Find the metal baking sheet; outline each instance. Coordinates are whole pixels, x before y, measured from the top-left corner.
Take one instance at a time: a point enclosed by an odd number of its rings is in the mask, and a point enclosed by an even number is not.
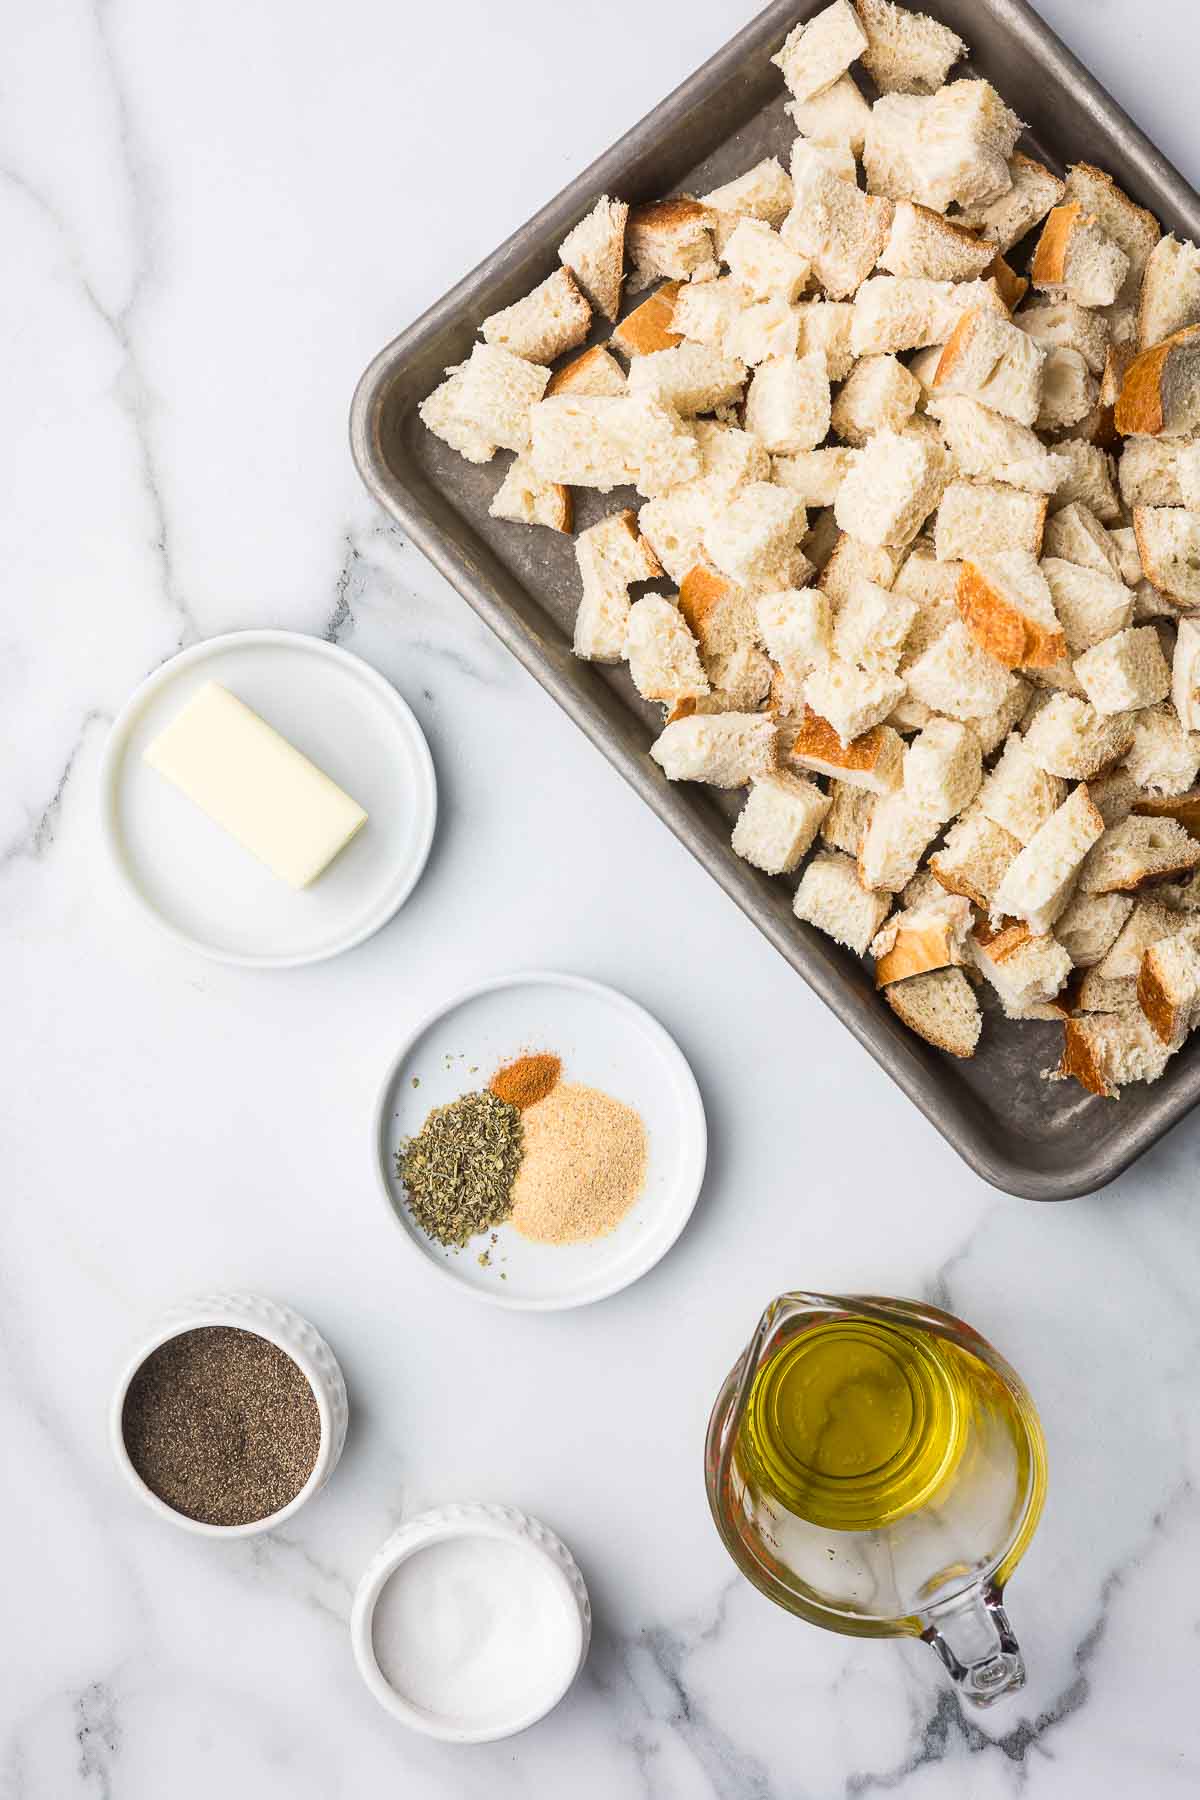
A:
[[[378,356],[358,383],[351,414],[352,451],[366,487],[811,986],[974,1170],[1001,1190],[1035,1199],[1061,1199],[1093,1191],[1112,1180],[1200,1100],[1200,1042],[1193,1041],[1155,1086],[1129,1088],[1118,1104],[1089,1097],[1073,1083],[1048,1084],[1040,1072],[1057,1060],[1062,1030],[1049,1024],[1010,1024],[990,1006],[979,1054],[964,1064],[929,1048],[903,1028],[875,992],[868,968],[791,914],[792,884],[762,875],[734,856],[728,843],[732,798],[693,784],[669,785],[647,755],[662,713],[639,700],[626,673],[579,661],[569,648],[579,585],[570,538],[489,519],[487,507],[509,461],[506,454],[483,466],[469,465],[422,428],[414,410],[450,365],[466,359],[482,318],[519,297],[557,266],[556,245],[602,191],[636,202],[679,190],[701,194],[772,153],[786,158],[794,135],[781,79],[769,60],[795,22],[818,11],[826,0],[776,0],[669,97]],[[1200,198],[1023,0],[919,0],[973,47],[971,70],[988,78],[1030,127],[1022,145],[1057,167],[1082,159],[1106,169],[1168,229],[1200,241]],[[639,503],[630,489],[603,496],[576,489],[577,530],[618,506]]]

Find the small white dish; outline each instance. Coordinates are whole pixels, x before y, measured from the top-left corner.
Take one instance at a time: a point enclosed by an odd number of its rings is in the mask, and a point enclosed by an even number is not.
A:
[[[110,1443],[119,1468],[140,1500],[160,1517],[189,1532],[212,1538],[242,1538],[272,1530],[288,1520],[325,1485],[342,1455],[348,1423],[348,1403],[344,1377],[330,1346],[308,1321],[288,1307],[261,1296],[233,1293],[204,1297],[175,1306],[159,1318],[126,1361],[115,1388],[109,1414]],[[242,1525],[218,1525],[192,1519],[174,1509],[151,1490],[137,1472],[126,1448],[123,1429],[124,1402],[135,1374],[153,1352],[175,1337],[209,1326],[238,1329],[270,1341],[297,1365],[313,1392],[320,1420],[320,1439],[316,1461],[306,1482],[289,1503],[275,1512]]]
[[[407,1522],[386,1540],[360,1579],[352,1607],[350,1630],[355,1661],[366,1685],[379,1704],[411,1729],[451,1743],[492,1742],[518,1733],[542,1719],[565,1697],[583,1665],[591,1641],[591,1608],[583,1576],[566,1546],[547,1526],[513,1508],[469,1501],[431,1510]],[[387,1584],[413,1557],[437,1555],[440,1548],[473,1541],[482,1548],[492,1544],[515,1560],[510,1576],[528,1562],[525,1592],[545,1616],[542,1668],[527,1666],[515,1653],[505,1657],[510,1692],[499,1696],[482,1680],[474,1691],[469,1668],[459,1678],[469,1695],[452,1710],[437,1707],[430,1692],[416,1698],[396,1684],[402,1673],[385,1674],[386,1648],[377,1640],[386,1635]],[[503,1657],[505,1643],[486,1643],[492,1630],[504,1632],[504,1616],[489,1618],[483,1607],[470,1632],[448,1646],[466,1661],[482,1649]],[[421,1615],[409,1607],[410,1632],[424,1648],[426,1687],[436,1686],[438,1653],[447,1647],[434,1641],[434,1631],[445,1621],[429,1618],[429,1629],[423,1632]],[[469,1609],[469,1596],[456,1595],[461,1610]]]
[[[422,1022],[403,1045],[384,1079],[375,1110],[373,1135],[375,1169],[389,1212],[423,1262],[477,1297],[512,1309],[555,1310],[584,1305],[615,1293],[648,1272],[675,1243],[696,1205],[706,1164],[707,1134],[702,1098],[689,1065],[673,1039],[648,1012],[618,991],[578,976],[539,972],[496,977],[455,997]],[[528,1241],[509,1222],[457,1249],[438,1244],[416,1226],[395,1173],[395,1157],[402,1141],[417,1134],[431,1109],[487,1084],[496,1070],[526,1052],[551,1051],[563,1059],[562,1079],[599,1088],[638,1111],[647,1130],[648,1160],[643,1191],[615,1231],[580,1244],[548,1245]]]
[[[419,879],[432,843],[436,818],[436,780],[427,744],[411,710],[392,686],[360,658],[320,639],[278,629],[230,633],[185,650],[154,672],[131,696],[112,727],[99,773],[102,840],[122,886],[144,914],[177,941],[217,961],[258,967],[292,967],[326,959],[362,942],[393,917]],[[345,789],[369,813],[367,824],[309,888],[298,892],[281,881],[141,758],[148,744],[207,680],[226,686]]]

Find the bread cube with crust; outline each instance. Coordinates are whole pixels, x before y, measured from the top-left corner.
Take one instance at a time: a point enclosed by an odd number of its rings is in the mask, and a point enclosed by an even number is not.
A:
[[[1117,1099],[1122,1086],[1134,1082],[1152,1083],[1162,1076],[1173,1049],[1162,1043],[1139,1007],[1135,1005],[1118,1012],[1090,1014],[1067,1018],[1064,1023],[1064,1048],[1061,1061],[1048,1078],[1053,1081],[1075,1078],[1088,1092],[1104,1098]]]
[[[566,351],[582,343],[588,334],[592,313],[591,306],[568,267],[560,267],[536,288],[517,302],[485,319],[480,329],[485,342],[536,363],[548,364]]]
[[[941,826],[957,817],[975,798],[982,782],[982,757],[978,738],[970,725],[939,716],[930,720],[911,743],[904,757],[903,783],[906,794],[915,805],[933,814]]]
[[[573,519],[573,505],[570,490],[561,484],[545,481],[537,475],[525,457],[518,456],[514,460],[489,507],[489,516],[530,525],[539,525],[565,533],[571,533]]]
[[[1114,412],[1115,429],[1123,436],[1137,435],[1183,437],[1194,435],[1200,426],[1200,324],[1193,324],[1135,355],[1124,370]]]
[[[1106,831],[1104,821],[1090,799],[1086,785],[1081,783],[1038,829],[1010,864],[990,904],[993,921],[1006,917],[1023,919],[1035,934],[1047,933],[1068,903],[1084,860]]]
[[[798,545],[807,525],[804,504],[786,491],[768,482],[751,482],[734,493],[723,507],[715,511],[703,530],[703,545],[710,563],[734,581],[749,586],[760,572],[776,567]]]
[[[934,894],[891,915],[869,947],[876,963],[875,978],[878,988],[937,969],[958,966],[967,960],[966,944],[974,922],[972,905],[965,897],[948,895],[933,881]],[[906,899],[912,884],[907,885],[902,898]]]
[[[626,391],[626,376],[619,363],[603,345],[596,345],[580,354],[551,375],[545,391],[545,397],[565,393],[577,395],[620,395]]]
[[[904,745],[898,734],[887,725],[876,725],[846,745],[831,724],[806,707],[792,734],[786,757],[788,764],[816,773],[826,775],[847,786],[877,795],[889,793],[900,785],[904,760]]]
[[[920,385],[894,355],[873,355],[864,357],[858,362],[832,403],[831,419],[834,432],[848,444],[862,446],[875,431],[886,429],[899,433],[913,415],[921,397]]]
[[[1065,187],[1064,181],[1047,167],[1018,150],[1011,155],[1008,165],[1011,187],[989,201],[967,205],[962,209],[961,222],[993,241],[1001,253],[1006,253],[1061,200]]]
[[[1074,656],[1078,656],[1131,625],[1135,596],[1125,584],[1110,574],[1055,557],[1044,557],[1040,565],[1070,652]]]
[[[1068,167],[1064,198],[1068,202],[1079,202],[1086,212],[1096,217],[1102,230],[1119,246],[1128,259],[1129,269],[1125,292],[1135,300],[1147,262],[1161,236],[1161,225],[1153,214],[1132,202],[1107,173],[1087,163],[1078,163]]]
[[[1008,312],[993,283],[981,281],[956,282],[876,274],[863,282],[855,296],[850,346],[856,354],[887,353],[945,344],[966,312],[978,309],[1007,321]]]
[[[1200,514],[1183,508],[1135,506],[1133,521],[1141,563],[1147,579],[1181,609],[1200,608]]]
[[[724,258],[731,237],[741,219],[756,219],[771,227],[780,225],[793,203],[790,177],[775,157],[762,160],[743,175],[701,197],[701,202],[714,216],[713,237],[716,256]]]
[[[887,670],[866,671],[831,656],[805,676],[802,693],[807,706],[831,725],[845,746],[886,719],[904,692],[904,681]]]
[[[882,428],[869,439],[858,462],[841,485],[833,508],[840,529],[870,546],[902,548],[913,539],[941,497],[946,477],[946,458],[939,445]]]
[[[817,447],[828,433],[830,422],[830,387],[824,355],[819,351],[799,356],[766,360],[756,368],[750,382],[745,404],[745,426],[772,453],[787,454]]]
[[[812,269],[808,259],[786,243],[777,231],[760,218],[739,219],[725,246],[724,258],[734,278],[749,295],[760,301],[776,296],[788,303],[797,302],[807,283]]]
[[[1087,308],[1111,306],[1120,295],[1130,268],[1129,257],[1104,230],[1097,215],[1076,198],[1053,208],[1045,222],[1031,263],[1031,279],[1034,287]]]
[[[935,549],[939,561],[983,560],[1019,550],[1035,558],[1041,553],[1047,512],[1046,496],[996,482],[954,480],[949,483],[940,501],[934,533]]]
[[[1021,849],[1020,841],[984,815],[976,804],[962,814],[947,833],[944,843],[930,858],[930,871],[945,891],[964,895],[983,910],[987,908],[1008,867]]]
[[[698,646],[676,604],[661,595],[645,595],[631,605],[626,631],[625,654],[635,686],[643,698],[673,706],[683,699],[695,699],[708,694],[711,688],[702,666]]]
[[[933,1046],[961,1059],[973,1057],[982,1029],[982,1019],[978,1001],[968,980],[958,967],[944,967],[893,983],[883,989],[884,999],[908,1028]]]
[[[1015,549],[963,560],[956,598],[960,615],[978,645],[1007,668],[1049,669],[1066,655],[1066,638],[1056,615],[1050,589],[1034,555],[1027,550]]]
[[[977,925],[969,943],[973,962],[999,995],[1007,1017],[1040,1017],[1038,1009],[1055,999],[1072,973],[1070,958],[1051,933],[1036,933],[1026,922],[1017,920],[999,928],[984,922]]]
[[[674,314],[681,292],[681,281],[669,281],[664,283],[614,327],[609,339],[611,346],[630,358],[677,345],[682,339],[682,332],[674,328]]]
[[[1146,951],[1154,944],[1175,934],[1187,922],[1176,909],[1156,899],[1114,895],[1093,897],[1100,899],[1115,899],[1128,908],[1125,920],[1110,948],[1097,965],[1097,975],[1109,981],[1137,979]]]
[[[626,231],[626,249],[635,266],[634,286],[643,286],[656,276],[682,280],[715,276],[717,272],[712,236],[716,216],[710,208],[687,196],[678,196],[634,207],[629,212]]]
[[[570,232],[559,247],[559,261],[569,270],[589,302],[611,322],[616,320],[619,310],[624,268],[624,247],[629,208],[628,203],[612,200],[605,194],[599,198],[591,211]]]
[[[876,264],[890,228],[892,209],[890,200],[866,194],[834,173],[815,147],[800,143],[795,148],[792,165],[794,204],[780,230],[785,242],[808,259],[819,282],[831,298],[838,301],[854,293]]]
[[[855,860],[839,852],[821,852],[812,858],[805,869],[794,898],[793,910],[797,918],[812,925],[858,955],[864,955],[891,908],[891,894],[871,892],[862,885]]]
[[[879,258],[879,266],[895,276],[923,277],[937,281],[964,282],[982,277],[995,257],[995,245],[967,228],[909,200],[899,199],[896,204],[888,240]]]
[[[623,658],[630,613],[629,587],[635,582],[657,578],[663,572],[647,541],[639,534],[637,517],[631,509],[612,514],[579,535],[574,547],[582,582],[582,596],[575,620],[574,653],[582,658],[615,664]]]
[[[710,411],[740,397],[748,373],[745,364],[733,356],[725,356],[708,345],[686,342],[677,346],[636,357],[632,361],[628,378],[629,393],[649,393],[672,407],[682,417]]]
[[[1154,705],[1167,697],[1171,686],[1171,672],[1162,653],[1158,635],[1153,626],[1130,627],[1115,634],[1077,658],[1073,667],[1093,707],[1100,714],[1119,714]]]
[[[1193,924],[1152,946],[1146,952],[1137,981],[1137,1002],[1157,1036],[1164,1045],[1177,1047],[1200,1020],[1200,928]]]
[[[1104,959],[1128,918],[1133,906],[1132,899],[1122,895],[1093,895],[1076,893],[1055,923],[1054,934],[1077,968],[1093,969]]]
[[[1186,730],[1171,706],[1148,708],[1138,714],[1134,722],[1134,738],[1125,766],[1140,788],[1151,795],[1170,799],[1187,794],[1200,774],[1200,732]]]
[[[1006,741],[1002,755],[983,781],[979,796],[979,811],[1016,839],[1021,846],[1027,846],[1063,803],[1066,797],[1066,786],[1062,778],[1042,770],[1029,754],[1020,733],[1014,731]]]
[[[781,69],[789,91],[799,100],[809,100],[831,87],[868,48],[868,39],[853,8],[844,0],[834,0],[833,4],[793,28],[780,51],[770,60]]]
[[[1111,768],[1124,757],[1133,743],[1133,723],[1127,714],[1101,715],[1088,701],[1063,693],[1056,693],[1038,713],[1024,733],[1025,748],[1038,765],[1047,772],[1070,780],[1087,781]]]
[[[1132,437],[1123,442],[1118,467],[1118,477],[1121,497],[1126,507],[1149,506],[1177,507],[1184,503],[1178,476],[1178,459],[1183,445],[1173,439],[1149,437]]]
[[[732,833],[732,847],[737,855],[768,873],[777,875],[792,872],[807,853],[830,806],[830,800],[814,784],[791,772],[780,770],[761,775],[751,783],[750,792]]]
[[[898,893],[913,877],[929,846],[940,831],[941,823],[929,807],[914,801],[903,786],[877,800],[859,850],[859,873],[864,885],[874,890]]]
[[[1013,181],[1008,167],[1022,124],[986,81],[961,79],[948,84],[927,98],[901,94],[884,95],[874,106],[862,153],[869,191],[898,199],[911,199],[942,215],[955,202],[964,207],[993,200],[1007,191]]]
[[[933,380],[934,392],[964,394],[1028,427],[1035,424],[1041,407],[1042,373],[1046,352],[1026,333],[997,313],[977,306],[965,311],[944,346]]]
[[[967,46],[949,28],[926,15],[901,6],[890,0],[856,0],[857,15],[869,42],[860,57],[880,93],[934,94],[943,86],[950,67],[967,53]]]
[[[666,725],[649,752],[670,780],[699,780],[720,788],[742,787],[776,765],[776,725],[766,714],[742,714],[730,712],[712,715],[696,713]]]
[[[679,612],[697,643],[702,657],[711,658],[730,655],[747,644],[754,644],[758,635],[754,606],[743,588],[702,564],[696,564],[688,573],[681,584],[677,602]]]
[[[1171,233],[1159,240],[1148,258],[1142,282],[1138,313],[1138,346],[1143,349],[1161,341],[1180,329],[1200,321],[1200,252],[1194,244],[1177,240]]]
[[[1177,820],[1132,814],[1108,830],[1089,855],[1079,876],[1082,890],[1091,893],[1135,892],[1148,883],[1188,875],[1200,865],[1200,844]]]
[[[965,722],[984,718],[1009,699],[1017,678],[975,643],[961,620],[949,626],[905,672],[910,693],[934,711]]]

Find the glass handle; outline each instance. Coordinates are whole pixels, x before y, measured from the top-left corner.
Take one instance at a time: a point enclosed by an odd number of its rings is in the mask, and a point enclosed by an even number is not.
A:
[[[981,1708],[1023,1687],[1026,1675],[1023,1657],[1008,1620],[999,1589],[980,1588],[964,1598],[921,1614],[925,1627],[920,1636],[932,1646],[965,1699]]]

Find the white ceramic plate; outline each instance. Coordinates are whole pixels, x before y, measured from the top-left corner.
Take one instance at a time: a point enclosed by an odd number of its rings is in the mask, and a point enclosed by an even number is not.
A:
[[[410,893],[426,863],[436,821],[436,781],[427,744],[408,705],[386,680],[360,658],[319,639],[285,631],[263,630],[227,634],[181,652],[142,683],[118,715],[103,755],[100,793],[102,833],[120,882],[142,911],[173,938],[216,960],[243,965],[285,967],[320,961],[362,942],[390,919]],[[227,687],[343,787],[370,815],[361,832],[310,887],[298,892],[277,878],[141,758],[143,751],[203,683],[212,679]]]
[[[585,1304],[618,1292],[652,1268],[675,1242],[693,1210],[706,1168],[707,1132],[702,1100],[691,1069],[671,1037],[644,1009],[614,990],[580,977],[530,972],[498,978],[462,994],[424,1021],[402,1048],[383,1082],[373,1123],[376,1171],[389,1211],[424,1262],[478,1297],[511,1308],[554,1310]],[[525,1052],[554,1051],[563,1059],[563,1078],[600,1088],[640,1112],[648,1136],[648,1167],[641,1196],[613,1233],[587,1243],[552,1247],[525,1240],[507,1223],[497,1228],[497,1243],[480,1236],[461,1249],[448,1248],[427,1237],[412,1219],[395,1172],[395,1153],[404,1139],[417,1134],[431,1109],[486,1085],[497,1069]]]

